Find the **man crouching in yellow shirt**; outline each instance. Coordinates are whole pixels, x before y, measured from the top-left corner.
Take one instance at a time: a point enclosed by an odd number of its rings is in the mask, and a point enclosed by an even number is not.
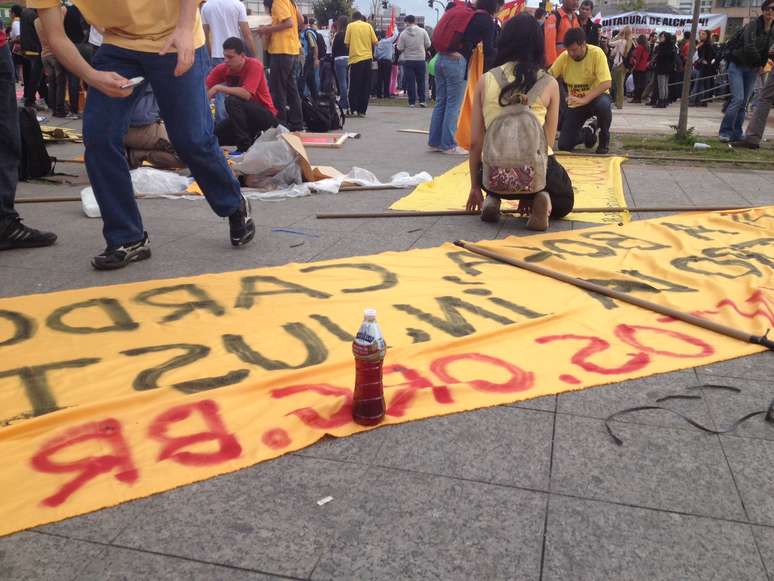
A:
[[[558,57],[549,70],[551,75],[564,81],[568,89],[568,97],[560,119],[560,132],[558,150],[571,151],[580,143],[584,143],[587,148],[593,147],[597,140],[596,129],[599,133],[599,144],[595,153],[606,154],[609,150],[609,132],[612,120],[611,99],[608,91],[611,85],[611,76],[606,56],[600,48],[587,44],[584,31],[580,27],[567,30],[564,39],[565,52]],[[596,116],[596,121],[584,127],[584,122]]]
[[[172,144],[195,178],[214,212],[221,217],[229,217],[231,242],[235,247],[248,243],[256,233],[249,206],[229,168],[213,134],[213,123],[204,81],[207,71],[205,41],[196,0],[73,0],[87,22],[104,31],[104,42],[89,66],[65,34],[59,10],[59,0],[27,0],[28,7],[36,8],[53,52],[65,68],[85,81],[90,87],[83,120],[86,167],[103,220],[103,232],[107,245],[104,251],[92,259],[92,266],[99,270],[113,270],[150,257],[150,245],[135,198],[123,144],[131,110],[143,91],[130,83],[131,78],[143,77],[141,85],[150,81]]]

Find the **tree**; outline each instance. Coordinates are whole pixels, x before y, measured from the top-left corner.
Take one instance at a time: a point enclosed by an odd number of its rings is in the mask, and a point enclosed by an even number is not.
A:
[[[645,8],[645,4],[644,0],[627,0],[619,4],[618,8],[623,11],[637,11],[641,10]]]
[[[338,16],[345,15],[349,18],[353,10],[352,0],[315,0],[313,4],[314,15],[320,27],[326,26],[330,19],[336,20]]]

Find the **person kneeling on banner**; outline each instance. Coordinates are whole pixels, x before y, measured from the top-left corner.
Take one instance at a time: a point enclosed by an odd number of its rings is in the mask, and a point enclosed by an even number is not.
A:
[[[508,20],[499,36],[496,66],[480,78],[475,91],[472,118],[470,160],[471,189],[466,206],[467,211],[481,211],[481,220],[494,223],[499,219],[501,199],[519,199],[519,213],[528,216],[527,229],[543,231],[549,227],[549,216],[557,218],[567,215],[571,211],[574,201],[572,185],[568,174],[555,158],[551,149],[557,130],[560,95],[557,81],[543,70],[544,50],[540,25],[532,16],[522,13]],[[488,193],[485,200],[482,191]]]
[[[597,142],[597,130],[599,143],[595,153],[604,154],[609,152],[610,127],[612,120],[611,99],[609,93],[612,78],[605,54],[599,47],[587,44],[584,31],[578,28],[567,30],[564,40],[566,51],[559,56],[549,70],[550,74],[566,83],[569,94],[566,100],[558,146],[560,151],[573,151],[576,145],[584,143],[587,148],[592,148]],[[591,123],[584,125],[590,119]]]
[[[264,67],[258,59],[247,57],[244,53],[244,43],[240,38],[230,37],[223,44],[224,63],[217,66],[210,72],[206,80],[208,94],[211,99],[220,92],[226,95],[225,104],[227,119],[217,124],[215,128],[215,134],[220,145],[236,145],[238,153],[246,151],[263,131],[280,124],[276,117],[277,111],[273,103],[264,72]]]
[[[130,114],[129,127],[124,138],[128,162],[131,169],[136,169],[146,162],[158,169],[178,169],[186,167],[177,155],[170,141],[165,127],[163,123],[155,96],[149,83],[145,83],[144,88],[138,89],[141,94],[137,100]]]

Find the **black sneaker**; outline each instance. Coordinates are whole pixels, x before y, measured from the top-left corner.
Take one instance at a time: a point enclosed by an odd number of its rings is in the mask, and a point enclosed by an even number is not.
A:
[[[599,145],[596,150],[596,154],[605,155],[609,153],[609,149],[607,146]]]
[[[119,247],[113,248],[108,247],[100,254],[94,257],[91,262],[92,266],[97,270],[113,270],[122,268],[133,262],[147,259],[151,257],[151,250],[147,233],[146,231],[142,240],[125,244]]]
[[[53,233],[41,231],[25,226],[22,222],[20,218],[16,218],[7,225],[4,229],[0,229],[0,250],[43,247],[53,245],[57,239],[57,235]]]
[[[731,141],[730,144],[733,147],[738,148],[755,149],[759,149],[760,145],[743,139],[741,140]]]
[[[582,130],[583,134],[583,138],[584,144],[587,149],[593,148],[597,141],[597,136],[595,130],[590,126],[585,126]]]
[[[239,210],[229,216],[231,244],[236,247],[244,245],[250,242],[253,238],[255,234],[255,226],[251,216],[251,208],[250,201],[243,197]]]

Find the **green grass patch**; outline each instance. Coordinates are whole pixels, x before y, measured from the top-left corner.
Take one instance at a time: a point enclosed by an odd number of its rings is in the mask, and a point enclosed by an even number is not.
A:
[[[618,134],[614,136],[615,153],[659,156],[667,158],[671,157],[690,158],[699,161],[706,159],[720,159],[732,161],[765,161],[772,162],[772,169],[774,169],[774,149],[766,145],[757,150],[730,147],[727,143],[722,143],[717,138],[693,137],[699,143],[706,143],[711,148],[703,150],[697,150],[690,142],[684,143],[678,142],[673,135],[660,135],[656,136],[646,135]]]
[[[377,98],[373,98],[369,101],[369,105],[380,106],[409,108],[408,101],[405,97],[395,97],[391,99]],[[428,100],[426,104],[428,109],[432,109],[434,105],[433,101]]]

